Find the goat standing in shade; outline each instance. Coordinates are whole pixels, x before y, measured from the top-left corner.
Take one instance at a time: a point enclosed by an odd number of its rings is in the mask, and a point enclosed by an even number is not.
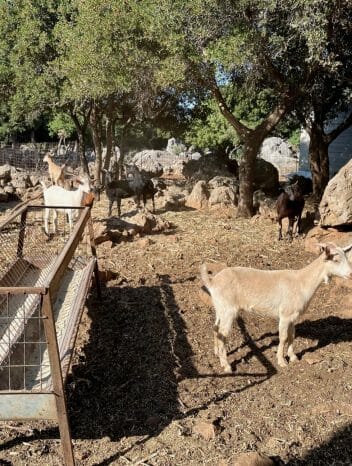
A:
[[[287,234],[292,241],[293,234],[297,237],[301,231],[301,220],[303,208],[305,203],[302,190],[297,181],[293,184],[288,186],[279,196],[277,200],[276,206],[278,215],[277,220],[279,224],[279,229],[278,240],[282,240],[282,220],[287,217],[289,222]],[[294,223],[296,221],[295,231],[293,233]]]
[[[129,184],[131,188],[135,193],[137,207],[139,207],[141,199],[142,197],[143,201],[144,207],[146,207],[147,198],[151,198],[153,207],[153,212],[155,212],[155,205],[154,196],[159,190],[154,186],[153,181],[149,178],[144,178],[142,174],[139,170],[137,166],[133,164],[134,165],[126,165],[126,177]]]

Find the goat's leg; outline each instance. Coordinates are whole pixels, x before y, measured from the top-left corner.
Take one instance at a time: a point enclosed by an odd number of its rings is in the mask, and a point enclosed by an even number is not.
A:
[[[122,216],[121,215],[121,199],[119,196],[116,200],[118,212],[118,217]]]
[[[217,318],[213,327],[214,345],[214,353],[216,356],[220,356],[219,355],[218,338],[217,337],[219,329],[219,321]]]
[[[295,230],[295,237],[299,236],[299,235],[301,232],[301,214],[299,214],[297,218],[297,220]]]
[[[217,354],[220,360],[220,364],[223,369],[225,373],[231,373],[232,369],[227,358],[227,354],[226,345],[229,333],[232,327],[233,320],[236,314],[231,307],[226,307],[221,309],[221,313],[219,316],[217,312],[217,321],[219,322],[216,333],[214,335],[214,341],[216,338],[216,344],[214,344],[214,350],[216,347]]]
[[[45,209],[44,222],[44,229],[47,236],[49,236],[49,223],[50,209],[48,208]]]
[[[57,228],[57,223],[58,223],[57,219],[58,215],[56,210],[54,208],[53,213],[53,230],[54,234],[56,234]]]
[[[153,213],[155,213],[155,204],[154,195],[152,195],[152,198],[150,199],[152,199]]]
[[[111,216],[113,203],[114,202],[113,199],[109,199],[108,208],[108,217],[110,217]]]
[[[289,237],[290,240],[292,240],[293,236],[293,229],[295,218],[296,217],[289,217],[289,224],[287,233]]]
[[[287,354],[288,354],[290,362],[293,362],[297,360],[298,359],[293,349],[293,344],[295,336],[295,327],[294,323],[290,323],[288,329],[288,341],[287,339],[288,347]]]
[[[278,240],[282,240],[282,218],[278,218],[279,227],[278,234]]]
[[[287,362],[285,358],[284,357],[284,347],[288,340],[288,330],[289,324],[287,321],[280,319],[279,326],[279,344],[277,354],[278,364],[281,368],[287,366]]]

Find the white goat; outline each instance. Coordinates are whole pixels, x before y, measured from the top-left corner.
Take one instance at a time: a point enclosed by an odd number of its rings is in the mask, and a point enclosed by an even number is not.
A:
[[[45,222],[45,231],[48,236],[49,234],[49,221],[50,211],[53,210],[53,215],[54,233],[56,233],[57,227],[57,216],[59,211],[67,214],[69,222],[70,232],[72,229],[74,216],[78,210],[73,207],[80,207],[82,204],[83,197],[85,193],[89,193],[91,190],[89,179],[76,179],[79,185],[77,190],[71,191],[67,190],[60,186],[51,186],[47,188],[45,186],[42,182],[43,187],[44,203],[48,208],[45,209],[44,224]]]
[[[52,158],[52,156],[48,151],[43,158],[43,162],[47,162],[48,164],[48,168],[49,174],[52,184],[58,185],[60,180],[63,186],[64,185],[65,173],[64,171],[66,163],[60,166],[55,163]]]
[[[352,248],[352,244],[344,248],[338,247],[333,243],[319,244],[322,254],[314,261],[302,269],[296,270],[261,270],[243,267],[231,267],[225,268],[212,277],[209,276],[206,264],[201,265],[201,277],[211,296],[216,313],[214,329],[214,352],[219,357],[221,365],[226,373],[232,372],[226,353],[226,341],[232,326],[233,321],[240,310],[257,313],[264,316],[270,316],[279,319],[279,343],[277,356],[279,365],[284,366],[288,365],[284,356],[284,347],[287,342],[288,347],[287,354],[291,362],[297,360],[293,347],[293,343],[295,335],[295,323],[301,314],[303,314],[316,291],[322,282],[328,283],[330,277],[335,276],[347,279],[352,276],[352,266],[346,256],[345,252]]]

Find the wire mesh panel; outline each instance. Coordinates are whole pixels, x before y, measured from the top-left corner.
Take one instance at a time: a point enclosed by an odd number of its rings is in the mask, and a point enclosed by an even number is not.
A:
[[[74,224],[71,232],[67,219],[67,212],[59,213],[56,234],[46,234],[43,227],[43,221],[46,211],[45,206],[27,206],[0,227],[0,390],[51,390],[51,372],[44,321],[49,317],[43,314],[43,296],[50,291],[52,302],[52,310],[61,362],[66,372],[70,361],[70,347],[79,319],[95,264],[95,259],[92,255],[87,221],[89,213],[88,208],[75,209]]]

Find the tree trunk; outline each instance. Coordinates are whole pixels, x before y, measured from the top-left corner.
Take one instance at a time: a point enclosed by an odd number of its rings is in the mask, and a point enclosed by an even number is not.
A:
[[[111,118],[108,114],[106,117],[106,125],[105,129],[106,135],[106,153],[104,161],[104,168],[105,170],[109,170],[110,166],[110,162],[112,153],[113,140],[112,127],[113,129],[112,120]]]
[[[252,132],[252,136],[248,138],[244,145],[243,152],[239,166],[239,200],[237,214],[238,217],[243,217],[247,218],[252,216],[254,212],[253,205],[253,196],[255,172],[255,162],[262,140],[258,144],[257,136]]]
[[[79,157],[81,167],[84,173],[85,174],[89,176],[89,170],[88,165],[85,154],[85,148],[86,150],[85,144],[85,140],[84,136],[85,136],[83,131],[80,127],[80,129],[77,129],[78,139],[78,145],[77,150]]]
[[[89,176],[89,170],[88,165],[85,154],[85,133],[87,125],[86,123],[82,124],[80,123],[79,119],[75,113],[71,112],[70,113],[71,117],[75,125],[76,130],[77,132],[78,140],[77,147],[77,151],[79,158],[81,167],[84,173]]]
[[[99,186],[101,185],[102,179],[101,181],[102,161],[102,145],[101,122],[101,115],[95,106],[92,110],[90,117],[90,123],[91,127],[95,153],[95,159],[94,178]]]
[[[313,191],[314,202],[317,206],[319,204],[329,180],[329,162],[328,149],[329,145],[326,140],[325,135],[321,126],[317,124],[313,124],[309,132],[310,136],[309,153],[310,166],[312,175]]]

